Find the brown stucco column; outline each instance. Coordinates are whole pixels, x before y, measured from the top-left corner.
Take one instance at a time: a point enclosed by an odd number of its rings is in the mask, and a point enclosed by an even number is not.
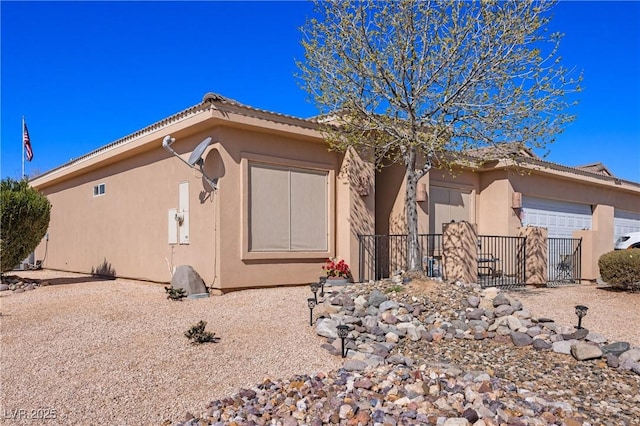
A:
[[[444,270],[446,279],[450,281],[460,281],[464,283],[476,283],[478,280],[478,264],[477,239],[478,237],[476,225],[466,222],[456,222],[452,223],[443,224],[443,235],[442,239]]]
[[[525,250],[525,272],[526,276],[525,283],[528,285],[546,285],[548,274],[548,232],[547,228],[533,227],[518,228],[517,237],[526,237]],[[522,253],[518,253],[518,265],[520,265]]]
[[[371,235],[375,233],[375,169],[372,162],[368,160],[367,155],[351,149],[344,154],[340,170],[337,176],[336,189],[336,255],[345,260],[350,267],[355,282],[359,282],[359,242],[358,235]]]
[[[573,238],[582,238],[582,243],[581,250],[582,254],[581,259],[581,278],[585,280],[589,280],[593,281],[600,277],[598,262],[599,258],[604,254],[613,250],[614,244],[614,207],[602,204],[594,206],[592,214],[592,230],[573,231]]]

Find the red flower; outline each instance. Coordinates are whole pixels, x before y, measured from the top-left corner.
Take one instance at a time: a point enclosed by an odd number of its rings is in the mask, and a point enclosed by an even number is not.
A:
[[[329,258],[326,262],[322,269],[326,271],[328,277],[348,278],[350,274],[350,270],[348,265],[343,260],[339,260],[339,261],[335,258]]]

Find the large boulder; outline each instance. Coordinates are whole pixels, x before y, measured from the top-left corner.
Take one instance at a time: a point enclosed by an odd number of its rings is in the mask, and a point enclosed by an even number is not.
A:
[[[202,279],[192,266],[188,265],[180,265],[176,270],[172,278],[171,286],[176,289],[180,288],[185,290],[187,296],[203,294],[208,294],[207,289]]]

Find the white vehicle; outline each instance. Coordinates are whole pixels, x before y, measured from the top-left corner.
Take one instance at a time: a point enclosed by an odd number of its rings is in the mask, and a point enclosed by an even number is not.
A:
[[[640,232],[631,232],[619,237],[615,243],[615,249],[618,250],[637,248],[640,248]]]

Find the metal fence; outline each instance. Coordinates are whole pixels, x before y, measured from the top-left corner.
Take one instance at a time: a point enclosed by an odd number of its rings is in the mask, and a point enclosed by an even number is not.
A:
[[[390,277],[396,271],[408,269],[408,236],[403,234],[394,235],[359,235],[359,260],[360,266],[359,273],[360,281],[377,280]],[[442,273],[441,258],[442,260],[441,245],[442,238],[441,234],[418,234],[418,240],[419,248],[424,270],[432,277],[439,277]]]
[[[526,281],[526,237],[492,236],[479,236],[477,241],[478,249],[478,282],[483,288],[488,287],[499,287],[504,288],[524,286]]]
[[[582,239],[568,238],[548,238],[548,279],[547,286],[551,287],[570,284],[579,284],[581,279],[581,245]]]

